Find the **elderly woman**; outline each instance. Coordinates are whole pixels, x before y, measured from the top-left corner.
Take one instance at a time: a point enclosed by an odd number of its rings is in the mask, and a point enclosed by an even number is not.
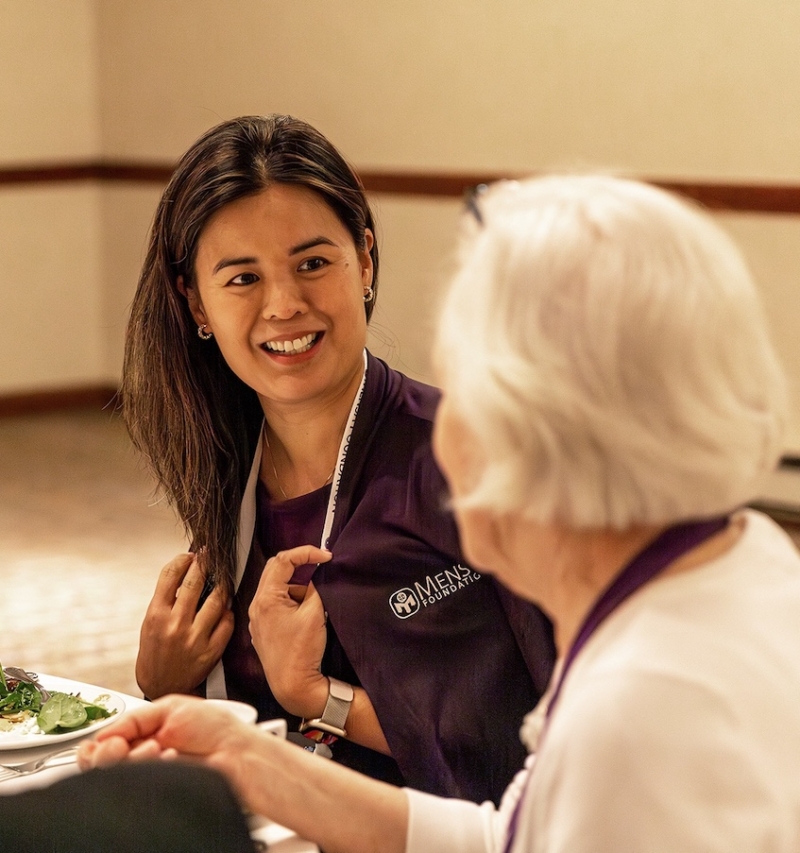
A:
[[[778,460],[784,411],[784,384],[750,276],[733,244],[702,212],[654,188],[619,179],[581,175],[498,185],[478,200],[439,326],[435,356],[445,393],[436,420],[434,448],[450,485],[463,545],[469,560],[548,612],[556,628],[560,661],[549,690],[521,729],[531,755],[498,809],[379,784],[204,711],[189,699],[169,698],[108,728],[82,750],[83,766],[176,752],[202,758],[228,775],[250,809],[289,825],[330,852],[340,851],[607,853],[626,851],[796,852],[800,847],[800,618],[800,558],[788,537],[764,515],[741,508]]]

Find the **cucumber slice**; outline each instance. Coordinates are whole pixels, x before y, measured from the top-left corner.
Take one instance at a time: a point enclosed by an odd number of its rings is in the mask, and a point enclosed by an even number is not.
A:
[[[37,723],[40,729],[45,733],[51,732],[58,728],[65,729],[73,729],[78,728],[86,723],[88,718],[87,712],[82,702],[78,697],[63,693],[54,693],[51,697],[42,707],[37,717]]]
[[[57,727],[61,716],[62,694],[54,694],[42,707],[37,717],[37,723],[40,729],[45,733],[51,732]]]
[[[62,699],[61,710],[61,716],[57,726],[62,728],[71,729],[77,728],[83,725],[87,721],[88,717],[86,710],[82,702],[76,696],[68,696]]]

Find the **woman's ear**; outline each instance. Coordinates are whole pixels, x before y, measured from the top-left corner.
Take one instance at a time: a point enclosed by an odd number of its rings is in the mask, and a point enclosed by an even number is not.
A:
[[[359,260],[361,265],[362,277],[362,281],[365,291],[372,285],[374,270],[373,259],[372,261],[371,250],[375,242],[373,232],[369,229],[365,229],[365,244],[363,250],[359,250]]]
[[[187,286],[183,276],[178,276],[176,283],[177,289],[187,300],[190,311],[195,322],[200,326],[207,325],[208,323],[200,298],[195,287]]]

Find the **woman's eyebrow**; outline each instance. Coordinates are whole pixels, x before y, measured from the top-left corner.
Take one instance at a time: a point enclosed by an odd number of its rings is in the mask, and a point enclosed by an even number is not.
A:
[[[242,265],[248,265],[257,263],[257,258],[250,256],[245,257],[223,258],[213,267],[212,275],[216,274],[221,270],[227,267]]]
[[[289,255],[297,254],[319,245],[328,245],[334,247],[338,246],[335,242],[328,238],[323,236],[318,236],[303,242],[290,249]]]
[[[242,265],[248,265],[257,263],[258,259],[252,256],[243,256],[239,257],[223,258],[218,261],[213,268],[212,275],[216,274],[223,269],[227,267]],[[319,245],[328,245],[334,247],[338,246],[335,242],[328,238],[323,236],[316,236],[293,247],[288,251],[290,256],[297,254]]]

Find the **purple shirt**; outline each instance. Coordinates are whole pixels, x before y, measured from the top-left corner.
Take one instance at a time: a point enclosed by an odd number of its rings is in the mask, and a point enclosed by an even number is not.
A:
[[[261,663],[252,644],[249,629],[248,609],[256,592],[263,569],[268,559],[280,550],[302,544],[319,544],[330,486],[282,503],[272,502],[264,485],[259,481],[257,485],[256,500],[257,513],[255,534],[245,572],[234,600],[235,629],[223,657],[229,698],[251,703],[258,708],[262,719],[289,715],[271,697]],[[316,565],[299,566],[293,577],[293,582],[307,584]]]

